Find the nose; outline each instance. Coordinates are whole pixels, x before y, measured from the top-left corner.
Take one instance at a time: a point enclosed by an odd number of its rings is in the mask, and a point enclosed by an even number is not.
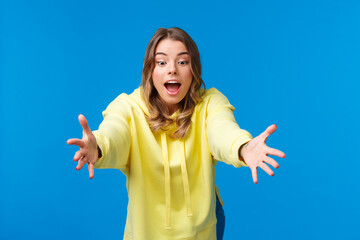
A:
[[[170,65],[169,63],[168,75],[176,75],[177,73],[176,64],[175,63],[171,63]]]

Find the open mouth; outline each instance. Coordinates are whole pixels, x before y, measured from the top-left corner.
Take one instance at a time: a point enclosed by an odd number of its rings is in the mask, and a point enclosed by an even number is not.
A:
[[[177,93],[179,91],[181,84],[175,81],[169,81],[164,84],[164,85],[168,92],[171,93]]]

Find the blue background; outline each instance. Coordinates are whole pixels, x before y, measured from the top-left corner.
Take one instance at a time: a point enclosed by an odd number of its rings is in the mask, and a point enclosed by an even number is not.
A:
[[[279,128],[268,140],[269,145],[283,150],[287,155],[286,159],[275,158],[281,164],[273,178],[260,171],[258,185],[253,184],[249,168],[236,169],[223,163],[217,165],[217,181],[225,204],[226,220],[225,239],[360,239],[358,229],[360,209],[359,170],[359,146],[360,32],[360,1],[354,1],[213,1],[45,1],[5,0],[1,2],[0,103],[0,147],[0,239],[122,239],[126,216],[127,196],[125,178],[119,170],[95,170],[95,179],[89,180],[87,170],[76,171],[72,158],[77,148],[66,144],[68,138],[83,136],[77,118],[80,112],[87,117],[91,129],[96,129],[102,120],[102,111],[120,92],[130,93],[140,85],[143,57],[149,40],[157,28],[177,26],[186,30],[197,43],[202,57],[203,75],[207,88],[215,87],[224,93],[236,108],[235,115],[240,126],[256,136],[275,122]]]

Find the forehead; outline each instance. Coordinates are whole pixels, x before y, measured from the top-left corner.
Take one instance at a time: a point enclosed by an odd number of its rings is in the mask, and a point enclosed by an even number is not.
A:
[[[155,54],[159,52],[166,53],[164,54],[170,55],[174,54],[175,55],[182,52],[187,52],[187,49],[184,43],[183,42],[170,39],[162,39],[158,44],[155,50]]]

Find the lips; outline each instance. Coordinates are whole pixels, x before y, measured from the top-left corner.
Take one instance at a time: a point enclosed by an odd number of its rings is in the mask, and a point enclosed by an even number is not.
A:
[[[164,84],[164,85],[168,93],[168,94],[172,95],[176,95],[179,92],[181,85],[178,81],[174,80],[170,80],[168,81]]]

